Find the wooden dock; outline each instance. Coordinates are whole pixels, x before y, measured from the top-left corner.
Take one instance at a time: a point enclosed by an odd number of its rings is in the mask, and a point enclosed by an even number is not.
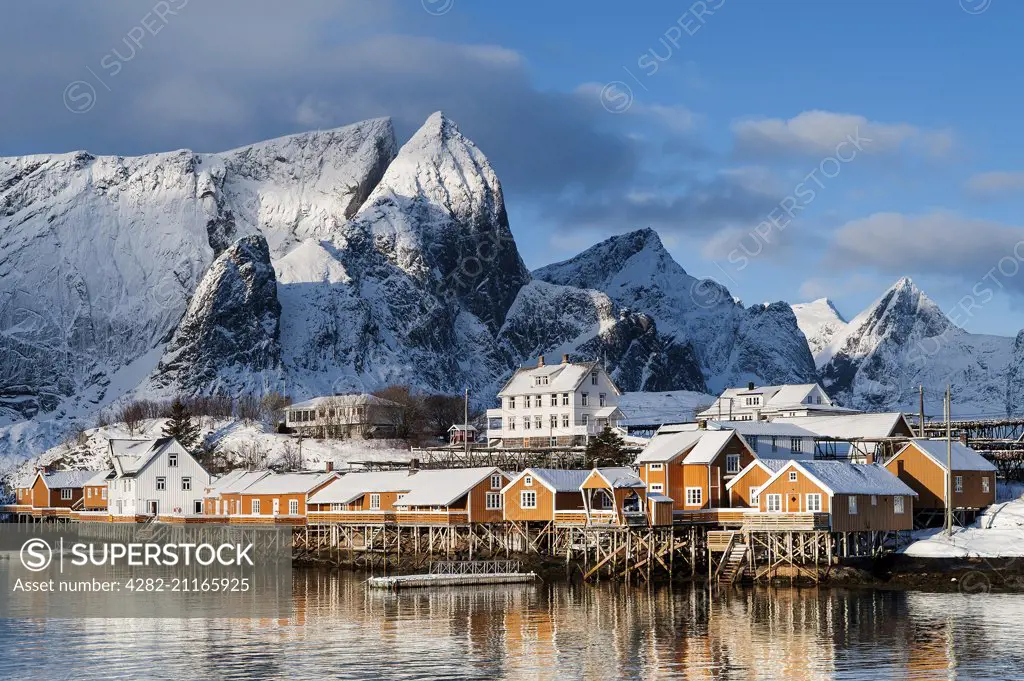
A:
[[[489,585],[531,583],[539,579],[538,575],[532,572],[524,573],[519,573],[435,574],[425,574],[370,578],[367,583],[370,588],[396,591],[407,588]]]

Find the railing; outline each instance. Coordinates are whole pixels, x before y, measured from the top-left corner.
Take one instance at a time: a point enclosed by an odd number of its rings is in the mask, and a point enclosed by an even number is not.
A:
[[[556,510],[554,518],[556,525],[586,525],[587,521],[587,516],[585,511],[581,510]]]
[[[505,574],[521,572],[522,566],[520,561],[510,560],[497,560],[493,561],[442,561],[430,563],[429,574],[436,575],[477,574]]]
[[[743,522],[743,530],[763,530],[767,531],[780,530],[829,530],[831,526],[830,521],[830,514],[819,512],[808,512],[806,513],[753,513],[746,516]]]
[[[397,522],[401,524],[412,525],[422,524],[423,525],[440,525],[463,524],[468,523],[468,513],[465,511],[398,511],[395,515]]]
[[[674,521],[685,523],[734,524],[742,524],[750,514],[757,513],[757,509],[726,509],[717,508],[692,511],[674,511]]]
[[[307,514],[309,522],[360,524],[371,524],[394,523],[396,519],[394,511],[311,511]]]
[[[707,547],[709,551],[716,552],[725,552],[729,550],[735,538],[736,533],[732,531],[709,531],[707,534]]]

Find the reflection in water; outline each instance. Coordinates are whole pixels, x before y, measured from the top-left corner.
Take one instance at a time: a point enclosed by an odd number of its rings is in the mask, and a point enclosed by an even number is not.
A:
[[[561,584],[411,591],[398,595],[366,590],[360,575],[310,570],[295,573],[293,614],[289,620],[0,620],[0,641],[4,654],[0,677],[26,679],[152,678],[527,679],[611,679],[630,678],[741,679],[1014,678],[1024,674],[1024,642],[1017,638],[1017,621],[1024,606],[1024,595],[958,595],[834,589],[747,589],[725,594],[711,603],[702,587],[628,588],[620,585],[574,586]]]

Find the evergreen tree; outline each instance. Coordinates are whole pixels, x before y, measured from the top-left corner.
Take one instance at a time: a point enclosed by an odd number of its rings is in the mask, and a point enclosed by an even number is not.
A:
[[[163,428],[163,436],[173,437],[187,450],[192,452],[198,443],[200,434],[199,425],[193,422],[191,414],[180,398],[175,398],[172,404],[170,418]]]
[[[599,435],[589,440],[585,454],[588,464],[595,466],[618,465],[625,465],[625,443],[619,434],[606,425]]]

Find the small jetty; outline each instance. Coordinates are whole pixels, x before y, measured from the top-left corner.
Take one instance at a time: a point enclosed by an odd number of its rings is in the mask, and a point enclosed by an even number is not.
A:
[[[370,578],[367,582],[370,588],[396,591],[405,588],[412,588],[531,583],[540,578],[535,572],[522,572],[520,561],[444,561],[431,564],[429,573]]]

